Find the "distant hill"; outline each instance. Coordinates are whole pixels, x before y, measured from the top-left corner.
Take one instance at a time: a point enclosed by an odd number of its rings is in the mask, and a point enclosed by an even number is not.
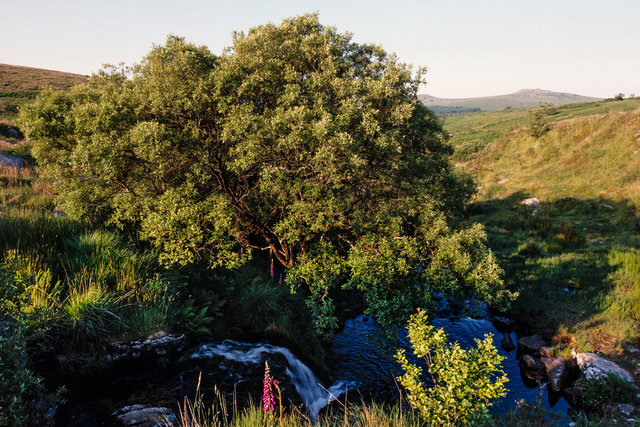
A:
[[[37,68],[3,64],[0,64],[0,119],[10,120],[16,117],[19,106],[24,104],[35,98],[38,93],[46,87],[51,86],[60,89],[68,89],[80,83],[87,81],[88,76],[83,75]]]
[[[425,94],[418,95],[419,100],[439,114],[454,114],[458,113],[471,112],[475,109],[479,109],[487,111],[496,110],[502,110],[509,107],[514,108],[529,108],[538,106],[541,103],[550,103],[554,105],[561,105],[573,103],[588,102],[598,101],[602,99],[567,93],[562,93],[539,89],[523,89],[511,94],[504,95],[470,98],[440,98]]]

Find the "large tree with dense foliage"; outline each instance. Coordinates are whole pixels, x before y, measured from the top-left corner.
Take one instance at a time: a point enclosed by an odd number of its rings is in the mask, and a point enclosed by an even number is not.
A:
[[[22,112],[22,127],[33,145],[42,175],[54,181],[66,212],[122,226],[134,226],[142,237],[154,242],[168,263],[208,262],[212,266],[240,266],[255,250],[271,252],[286,270],[288,284],[308,289],[310,305],[324,329],[333,327],[330,289],[342,285],[363,290],[370,308],[383,323],[392,324],[426,301],[433,288],[453,290],[472,289],[486,299],[504,301],[510,296],[500,288],[499,270],[484,243],[485,235],[479,227],[456,231],[456,225],[473,190],[472,180],[455,172],[447,157],[452,152],[436,116],[418,102],[416,94],[425,70],[414,71],[377,46],[354,43],[350,36],[320,24],[316,15],[302,15],[277,25],[267,24],[233,36],[233,45],[220,56],[171,36],[134,67],[109,68],[68,93],[49,89]]]

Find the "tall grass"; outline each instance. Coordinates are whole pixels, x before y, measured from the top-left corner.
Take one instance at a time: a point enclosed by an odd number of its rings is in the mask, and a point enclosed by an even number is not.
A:
[[[266,426],[299,427],[347,427],[351,426],[368,427],[413,427],[426,425],[410,408],[403,407],[401,403],[386,405],[376,403],[360,404],[354,404],[340,403],[323,414],[314,422],[306,413],[303,408],[293,407],[287,407],[283,413],[275,412],[265,412],[261,406],[250,400],[246,407],[240,408],[234,395],[228,397],[216,390],[212,402],[207,402],[203,399],[202,394],[197,394],[194,400],[185,399],[179,407],[178,424],[182,427],[245,427]]]

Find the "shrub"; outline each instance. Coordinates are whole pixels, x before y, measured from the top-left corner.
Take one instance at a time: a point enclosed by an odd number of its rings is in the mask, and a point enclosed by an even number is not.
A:
[[[504,359],[493,345],[491,336],[485,335],[484,341],[476,340],[476,348],[462,349],[458,343],[449,344],[446,335],[442,329],[437,330],[432,326],[427,324],[427,317],[424,311],[420,310],[410,318],[408,326],[408,336],[415,354],[427,362],[433,383],[433,387],[427,388],[421,380],[422,368],[410,363],[402,349],[396,355],[396,360],[401,364],[405,374],[397,379],[408,391],[408,401],[430,425],[466,425],[490,420],[488,409],[492,404],[491,399],[506,396],[506,389],[504,385],[508,380],[504,372],[500,377],[495,374],[500,372],[500,363]]]
[[[634,385],[622,378],[612,373],[608,373],[604,383],[597,380],[585,380],[583,384],[585,392],[584,397],[584,403],[587,408],[600,409],[604,404],[621,403],[635,403],[637,390]]]
[[[529,112],[529,133],[533,138],[538,138],[545,134],[549,130],[549,126],[546,120],[546,116],[549,114],[549,110],[550,104],[546,103],[540,105],[537,109]]]
[[[44,389],[40,378],[35,375],[29,367],[26,347],[21,330],[9,331],[0,323],[0,425],[5,426],[38,425],[50,425],[52,420],[48,419],[44,413],[48,408],[45,400]]]

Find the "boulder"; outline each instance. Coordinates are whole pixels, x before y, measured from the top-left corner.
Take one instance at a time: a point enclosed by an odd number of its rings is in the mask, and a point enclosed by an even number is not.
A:
[[[630,373],[615,363],[593,353],[577,353],[574,351],[573,353],[579,367],[586,379],[591,380],[605,381],[608,374],[614,374],[633,384],[633,378]]]
[[[536,355],[539,349],[545,345],[544,341],[541,337],[537,335],[523,337],[518,340],[518,354],[525,354]]]
[[[112,413],[112,416],[115,417],[119,424],[117,425],[126,426],[151,427],[167,427],[177,425],[177,419],[172,410],[164,407],[154,407],[150,405],[143,405],[138,404],[124,407]]]
[[[521,374],[526,378],[540,382],[544,376],[544,365],[537,359],[530,355],[526,354],[520,357],[519,365],[521,370]]]
[[[505,333],[500,343],[501,348],[508,352],[515,350],[515,346],[513,342],[509,333]]]
[[[506,317],[500,316],[494,316],[491,320],[494,326],[501,332],[510,332],[514,329],[515,323],[513,320]]]
[[[564,357],[544,357],[540,359],[545,368],[546,375],[552,390],[555,392],[560,392],[564,386],[566,381],[567,375],[566,363]]]
[[[20,158],[7,155],[3,154],[0,154],[0,166],[4,167],[20,169],[28,167],[26,161]]]

